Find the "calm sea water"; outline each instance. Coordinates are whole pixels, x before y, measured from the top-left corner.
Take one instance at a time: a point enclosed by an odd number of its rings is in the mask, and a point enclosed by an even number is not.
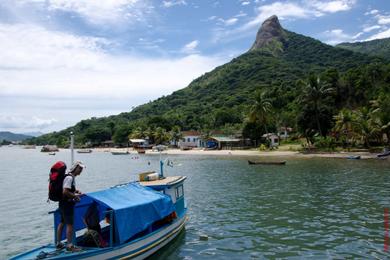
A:
[[[229,157],[189,156],[169,156],[175,163],[175,167],[166,169],[167,175],[188,175],[185,187],[189,218],[185,231],[171,244],[151,259],[222,259],[287,258],[295,259],[308,258],[314,259],[331,258],[388,258],[390,253],[384,252],[384,208],[390,208],[390,160],[359,161],[336,159],[287,159],[287,166],[275,166],[247,165],[247,158]],[[70,153],[66,150],[62,150],[53,157],[35,150],[28,150],[17,147],[0,147],[0,260],[53,241],[52,216],[46,213],[56,207],[55,203],[47,204],[47,183],[49,168],[57,160],[69,161]],[[75,154],[77,159],[82,160],[88,167],[77,179],[78,188],[84,192],[93,191],[136,179],[137,173],[158,168],[159,155],[141,155],[136,159],[134,155],[114,156],[109,153],[95,152],[89,154]],[[199,239],[199,235],[206,235],[210,238],[206,242]]]

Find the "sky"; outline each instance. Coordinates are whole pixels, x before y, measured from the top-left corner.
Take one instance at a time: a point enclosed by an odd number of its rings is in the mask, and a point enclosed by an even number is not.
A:
[[[84,119],[118,114],[187,86],[193,80],[216,67],[225,63],[245,52],[250,48],[263,21],[271,15],[277,15],[285,29],[315,38],[332,45],[342,42],[364,41],[390,37],[390,0],[295,0],[281,1],[259,0],[43,0],[0,0],[0,131],[9,131],[20,133],[39,131],[44,133],[61,130]]]

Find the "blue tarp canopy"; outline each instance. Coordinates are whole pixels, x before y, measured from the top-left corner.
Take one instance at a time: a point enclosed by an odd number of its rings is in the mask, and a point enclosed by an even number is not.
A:
[[[87,210],[92,203],[96,202],[98,206],[100,220],[104,219],[106,210],[113,210],[114,226],[114,234],[118,243],[123,243],[133,236],[149,227],[152,223],[169,215],[175,210],[170,196],[164,194],[143,186],[137,183],[129,183],[129,184],[118,186],[105,190],[89,193],[82,197],[80,202],[76,204],[75,210],[74,227],[75,231],[86,228],[83,222],[83,218]],[[60,214],[57,210],[55,213],[55,222],[56,228],[60,221]]]

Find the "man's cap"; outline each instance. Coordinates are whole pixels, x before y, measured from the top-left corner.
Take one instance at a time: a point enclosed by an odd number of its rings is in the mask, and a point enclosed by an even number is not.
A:
[[[87,167],[80,161],[76,161],[72,166],[69,171],[72,172],[78,167],[81,167],[83,169]]]

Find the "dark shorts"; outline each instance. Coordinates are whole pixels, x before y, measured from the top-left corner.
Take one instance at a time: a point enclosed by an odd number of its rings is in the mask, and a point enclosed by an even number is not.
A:
[[[71,202],[64,201],[60,201],[59,204],[59,208],[61,216],[61,223],[73,225],[74,221],[74,209],[75,203]]]

